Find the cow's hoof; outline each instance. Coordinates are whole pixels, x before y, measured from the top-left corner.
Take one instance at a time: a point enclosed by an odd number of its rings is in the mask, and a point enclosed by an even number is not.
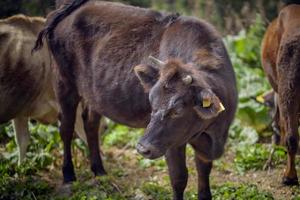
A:
[[[73,166],[72,164],[70,165],[63,166],[63,169],[62,170],[64,179],[63,183],[65,184],[70,183],[76,181],[76,178]]]
[[[76,181],[76,177],[74,172],[73,170],[67,171],[64,170],[63,173],[64,179],[63,183],[66,184]]]
[[[173,191],[173,200],[184,200],[184,191],[180,191],[182,190],[178,191]]]
[[[199,192],[198,196],[198,200],[211,200],[212,198],[211,192],[209,191],[201,191],[203,192]]]
[[[103,176],[107,175],[107,174],[104,168],[102,163],[94,163],[93,165],[92,163],[91,169],[93,173],[94,171],[95,176]]]
[[[298,179],[296,176],[295,178],[283,177],[282,182],[282,184],[288,186],[299,185]]]

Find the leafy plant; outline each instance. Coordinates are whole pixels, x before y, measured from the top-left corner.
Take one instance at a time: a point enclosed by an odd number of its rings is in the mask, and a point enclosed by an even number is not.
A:
[[[48,195],[53,189],[48,183],[36,175],[37,171],[37,167],[35,166],[33,162],[26,162],[19,166],[4,158],[0,158],[0,199],[10,200],[25,199],[23,200],[40,199],[49,199]]]
[[[169,190],[167,190],[163,187],[159,186],[159,184],[158,183],[150,182],[149,183],[145,183],[141,188],[142,192],[146,195],[145,199],[153,199],[166,200],[170,200],[171,198],[171,194]]]
[[[135,147],[138,140],[141,136],[143,133],[143,129],[135,129],[131,128],[121,125],[116,124],[112,122],[109,122],[107,133],[108,134],[105,134],[103,141],[103,143],[106,147],[113,146],[121,148],[126,146],[129,147],[133,148]]]
[[[55,157],[51,156],[51,152],[56,151],[62,147],[59,133],[56,127],[50,125],[48,126],[37,123],[33,124],[29,123],[30,138],[30,143],[28,147],[26,156],[28,160],[33,163],[39,170],[48,166],[54,161]],[[9,153],[3,153],[3,156],[8,159],[13,163],[17,163],[18,159],[17,148],[14,138],[14,136],[11,125],[9,125],[6,131],[11,139],[6,146],[6,150]]]
[[[215,200],[225,200],[223,199],[230,200],[243,200],[247,199],[256,200],[274,200],[273,196],[269,193],[263,191],[259,191],[258,187],[256,185],[246,184],[236,185],[232,183],[227,183],[220,186],[213,186],[212,193],[213,196]]]
[[[123,200],[127,199],[124,194],[126,194],[126,192],[122,191],[119,187],[115,182],[114,178],[109,176],[104,176],[106,177],[100,177],[95,180],[92,184],[86,184],[81,182],[77,182],[73,183],[72,188],[72,193],[71,197],[68,197],[68,199],[75,200],[86,200],[84,199],[91,200],[97,199],[116,200]]]
[[[270,155],[270,151],[265,145],[259,144],[255,144],[253,145],[239,145],[239,146],[236,151],[236,158],[234,159],[234,163],[237,170],[241,173],[242,173],[248,170],[262,170],[264,165],[268,159],[269,155]],[[286,154],[285,150],[281,147],[275,147],[275,152],[273,156],[274,165],[277,165],[283,163],[283,162],[286,158]]]
[[[20,200],[43,199],[49,199],[50,197],[48,196],[49,192],[52,192],[52,187],[50,187],[48,183],[42,180],[35,178],[28,176],[30,177],[25,177],[16,179],[9,177],[4,178],[0,178],[0,199],[7,200]]]

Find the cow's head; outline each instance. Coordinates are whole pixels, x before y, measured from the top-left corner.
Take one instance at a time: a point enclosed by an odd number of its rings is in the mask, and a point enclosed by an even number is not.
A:
[[[149,98],[152,109],[151,118],[144,135],[140,140],[137,146],[138,152],[147,158],[154,159],[164,155],[168,149],[175,146],[179,146],[184,144],[203,128],[208,121],[218,116],[224,109],[223,105],[217,95],[212,91],[198,71],[193,66],[184,64],[176,60],[171,60],[166,63],[151,57],[152,65],[139,65],[135,67],[135,72],[144,88],[149,94]]]

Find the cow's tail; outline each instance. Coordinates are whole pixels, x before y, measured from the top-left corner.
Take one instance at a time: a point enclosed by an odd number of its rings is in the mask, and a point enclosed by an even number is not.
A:
[[[40,32],[38,36],[34,47],[32,51],[34,52],[42,48],[43,46],[43,40],[46,36],[49,40],[49,36],[52,35],[53,32],[59,23],[74,11],[78,8],[90,0],[74,0],[69,4],[65,4],[65,6],[53,12],[50,18],[46,24],[45,28]]]

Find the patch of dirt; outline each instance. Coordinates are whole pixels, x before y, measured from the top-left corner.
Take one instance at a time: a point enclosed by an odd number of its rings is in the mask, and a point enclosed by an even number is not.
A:
[[[226,151],[225,155],[218,161],[212,171],[211,178],[211,185],[221,185],[228,182],[236,183],[236,185],[243,184],[252,184],[257,185],[260,190],[270,192],[276,200],[288,200],[295,196],[295,193],[300,195],[300,190],[299,186],[289,187],[281,185],[281,180],[284,170],[284,165],[276,166],[276,168],[266,171],[261,170],[255,171],[249,171],[244,174],[237,173],[232,167],[233,166],[234,154],[232,151]],[[138,189],[143,183],[151,181],[157,182],[171,191],[171,188],[168,179],[167,167],[162,167],[158,168],[157,166],[141,167],[138,160],[141,158],[135,150],[131,149],[120,149],[112,147],[104,151],[104,164],[108,174],[116,174],[120,171],[121,175],[115,179],[118,187],[122,188],[127,187],[131,189]],[[57,194],[64,196],[70,192],[70,188],[68,187],[62,186],[62,175],[60,171],[61,165],[59,166],[53,166],[48,175],[44,172],[44,176],[56,189]],[[79,169],[77,165],[76,171],[78,180],[88,182],[93,178],[90,168],[89,162],[87,158],[78,155],[76,159],[79,166]],[[187,160],[189,171],[189,181],[187,190],[197,187],[197,179],[196,172],[193,160],[193,156],[188,156]]]

